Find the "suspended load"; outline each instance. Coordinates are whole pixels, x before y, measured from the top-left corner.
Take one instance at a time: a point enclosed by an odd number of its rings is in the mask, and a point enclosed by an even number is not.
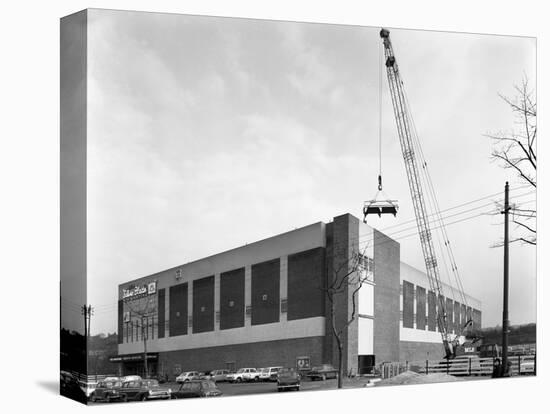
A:
[[[382,190],[382,179],[380,174],[378,177],[378,191],[375,196],[372,200],[365,201],[363,209],[363,213],[364,217],[363,222],[366,223],[367,216],[372,214],[376,214],[379,218],[384,214],[391,214],[395,217],[397,213],[399,207],[398,206],[397,200],[394,200],[386,198]]]

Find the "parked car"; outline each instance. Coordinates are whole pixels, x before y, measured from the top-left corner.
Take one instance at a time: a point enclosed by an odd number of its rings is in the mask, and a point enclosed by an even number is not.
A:
[[[259,379],[262,381],[277,381],[277,377],[278,371],[283,368],[279,366],[277,367],[269,367],[263,368],[260,370]]]
[[[123,383],[119,380],[113,381],[105,379],[107,380],[100,381],[95,389],[91,394],[89,398],[92,402],[100,401],[104,401],[108,402],[117,401],[121,400],[122,395],[119,391]]]
[[[278,391],[281,391],[287,389],[299,391],[301,382],[300,375],[294,368],[282,368],[278,370],[277,379],[277,387]]]
[[[81,387],[79,382],[77,378],[72,374],[66,371],[60,371],[60,394],[69,398],[82,402],[86,402],[86,395]]]
[[[187,371],[189,372],[184,372],[179,375],[176,379],[176,383],[180,383],[192,380],[196,380],[200,379],[200,373],[196,371]]]
[[[141,376],[137,375],[127,375],[129,376],[124,376],[119,379],[123,382],[135,381],[139,381],[142,380]]]
[[[104,381],[111,382],[122,381],[122,378],[120,377],[114,376],[110,376],[112,377],[106,377],[102,380]]]
[[[96,388],[98,383],[94,381],[88,382],[84,381],[80,381],[80,386],[81,388],[84,392],[87,399],[89,399],[91,395]]]
[[[338,374],[338,370],[329,364],[324,364],[322,365],[313,367],[306,375],[309,379],[314,380],[321,379],[319,380],[324,380],[332,378],[337,378]]]
[[[520,363],[519,367],[519,371],[520,375],[534,374],[535,370],[535,363],[534,359],[523,359]]]
[[[212,380],[191,380],[181,384],[178,390],[172,392],[171,398],[176,399],[184,398],[207,397],[212,397],[221,396],[222,392],[217,388],[216,383]]]
[[[203,380],[207,380],[211,379],[211,372],[213,371],[207,371],[203,372],[200,372],[199,379]]]
[[[159,384],[157,380],[147,379],[146,380],[132,381],[124,382],[120,388],[118,389],[121,395],[121,401],[143,401],[157,399],[167,399],[171,398],[171,389],[162,387]]]
[[[227,375],[229,374],[229,370],[224,369],[222,370],[214,370],[210,372],[210,379],[216,382],[224,382],[228,380]]]
[[[231,382],[240,382],[259,381],[259,372],[254,368],[240,368],[237,372],[228,376],[228,380]]]

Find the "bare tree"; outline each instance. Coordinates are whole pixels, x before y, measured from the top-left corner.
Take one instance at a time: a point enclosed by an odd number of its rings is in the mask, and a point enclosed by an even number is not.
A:
[[[332,335],[336,342],[338,353],[338,388],[342,388],[344,375],[343,368],[343,357],[344,335],[346,331],[358,316],[358,305],[357,296],[360,289],[364,282],[368,280],[369,273],[363,271],[365,257],[364,252],[352,251],[349,258],[336,265],[333,263],[327,274],[326,284],[321,288],[329,304],[329,321]],[[337,308],[339,304],[345,306],[346,317],[344,321],[337,321]],[[351,310],[348,314],[348,301],[347,303],[348,294],[351,294]]]
[[[512,98],[499,94],[500,98],[509,106],[514,116],[515,126],[510,130],[487,134],[485,135],[493,141],[492,160],[498,162],[503,168],[514,170],[521,182],[535,189],[537,185],[536,178],[537,161],[536,150],[537,126],[536,121],[537,111],[536,98],[529,85],[528,79],[524,78],[520,86],[515,86],[516,95]],[[519,203],[512,206],[512,219],[518,231],[518,236],[512,237],[511,242],[519,241],[531,245],[536,245],[536,209]]]
[[[149,332],[149,320],[155,313],[158,305],[153,297],[148,295],[133,301],[130,300],[125,303],[130,313],[129,323],[133,323],[132,320],[136,321],[135,327],[141,329],[141,337],[143,344],[144,377],[149,378],[149,370],[147,356],[147,343]],[[153,320],[153,330],[154,328],[154,318]]]

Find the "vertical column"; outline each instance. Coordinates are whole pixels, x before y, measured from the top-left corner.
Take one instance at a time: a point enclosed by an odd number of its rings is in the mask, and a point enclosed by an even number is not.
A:
[[[417,324],[416,318],[417,318],[416,312],[417,314],[417,298],[416,285],[413,285],[413,325],[413,329],[417,329],[418,325]]]
[[[193,281],[190,280],[188,284],[188,297],[187,310],[188,316],[187,333],[192,335],[193,331]]]
[[[251,327],[251,312],[250,312],[252,300],[251,295],[251,265],[246,265],[245,268],[245,327]]]
[[[288,309],[287,305],[288,295],[288,257],[289,256],[285,255],[280,257],[280,317],[279,322],[286,322],[287,320]],[[284,312],[282,312],[281,303],[282,305],[283,301],[285,301],[285,307]]]
[[[214,327],[214,331],[216,331],[220,330],[220,274],[216,273],[214,277],[214,314],[215,320]]]

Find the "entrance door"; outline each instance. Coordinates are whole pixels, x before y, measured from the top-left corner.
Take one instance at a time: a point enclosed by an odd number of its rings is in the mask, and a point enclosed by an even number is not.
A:
[[[368,374],[372,374],[374,369],[375,363],[375,356],[373,355],[359,355],[358,358],[358,374],[361,375]]]

